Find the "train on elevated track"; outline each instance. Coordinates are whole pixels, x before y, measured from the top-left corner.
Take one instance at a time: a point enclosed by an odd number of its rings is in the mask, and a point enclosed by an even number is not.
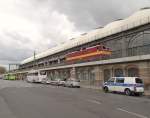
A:
[[[97,45],[92,47],[91,47],[79,50],[80,51],[75,51],[67,54],[66,57],[66,59],[67,63],[69,61],[74,61],[74,62],[78,60],[88,60],[101,57],[110,56],[112,52],[111,50],[103,45]]]

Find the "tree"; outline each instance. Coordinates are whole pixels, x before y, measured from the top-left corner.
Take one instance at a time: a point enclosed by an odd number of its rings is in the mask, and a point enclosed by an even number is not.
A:
[[[0,74],[4,74],[6,72],[6,68],[2,66],[0,66]]]

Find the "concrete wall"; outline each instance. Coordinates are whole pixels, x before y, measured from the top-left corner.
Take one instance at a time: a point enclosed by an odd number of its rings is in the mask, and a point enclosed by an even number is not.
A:
[[[105,76],[104,72],[106,69],[109,70],[110,77],[115,76],[115,75],[117,72],[115,71],[118,71],[124,75],[122,76],[129,76],[129,75],[133,76],[137,76],[144,80],[145,87],[146,89],[150,89],[150,62],[148,61],[142,61],[144,62],[140,62],[124,63],[116,64],[102,65],[94,66],[84,67],[76,68],[77,72],[76,74],[77,78],[81,80],[81,85],[83,86],[100,87],[104,81],[105,80]]]
[[[119,73],[122,76],[137,76],[143,79],[145,85],[145,89],[150,89],[150,61],[148,60],[144,60],[146,61],[127,62],[123,62],[115,64],[107,64],[91,66],[75,67],[71,67],[60,69],[51,70],[47,70],[49,79],[53,80],[55,79],[59,79],[66,80],[72,78],[76,79],[80,79],[81,83],[81,86],[94,87],[101,87],[103,82],[108,80],[111,77],[115,76]],[[18,75],[18,76],[20,79],[24,79],[25,78],[25,74],[23,75]],[[116,71],[117,69],[117,73]],[[19,77],[20,76],[22,77]]]

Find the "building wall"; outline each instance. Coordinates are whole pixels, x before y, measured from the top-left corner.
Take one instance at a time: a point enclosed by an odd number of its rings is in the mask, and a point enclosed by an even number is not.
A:
[[[49,70],[47,71],[48,77],[50,80],[57,80],[55,79],[68,80],[66,79],[70,78],[70,69],[61,69],[63,70],[60,69],[58,70]]]
[[[65,50],[67,51],[60,52],[56,54],[50,55],[46,57],[39,59],[36,60],[32,62],[21,65],[20,64],[20,69],[29,69],[34,67],[39,68],[43,68],[47,67],[64,65],[68,65],[67,61],[65,59],[65,55],[68,53],[81,50],[81,49],[86,48],[100,44],[102,44],[111,49],[112,51],[112,55],[107,57],[103,57],[99,59],[103,60],[112,59],[124,57],[129,57],[137,55],[143,55],[150,54],[150,24],[146,24],[146,25],[134,28],[133,29],[108,36],[101,39],[95,39],[94,41],[78,46],[71,49]],[[79,62],[76,61],[72,63],[78,63],[85,62],[85,60],[80,60]],[[97,61],[97,58],[93,59],[90,61]],[[87,61],[89,61],[88,59]]]
[[[108,47],[112,50],[112,55],[109,57],[101,57],[99,60],[95,59],[90,61],[95,61],[116,59],[119,58],[136,56],[141,55],[146,55],[150,54],[150,24],[147,24],[142,26],[134,28],[130,30],[111,35],[112,36],[105,37],[101,39],[96,39],[93,41],[83,45],[78,46],[56,54],[47,56],[47,57],[36,60],[36,62],[32,62],[22,65],[21,65],[23,69],[30,69],[36,67],[36,69],[60,66],[72,64],[65,61],[65,59],[64,55],[70,52],[93,46],[98,44],[102,44]],[[80,79],[81,81],[81,85],[86,86],[97,87],[101,86],[103,82],[108,80],[110,77],[115,76],[138,76],[144,80],[146,90],[147,89],[149,89],[150,83],[150,61],[146,60],[148,61],[137,61],[130,63],[124,62],[124,63],[101,65],[91,66],[71,68],[55,70],[49,70],[48,73],[48,77],[51,79],[62,79],[67,80],[65,79],[73,78]],[[73,64],[76,63],[82,63],[83,60],[80,60],[80,62],[73,62]],[[59,60],[62,59],[62,61]]]
[[[143,79],[145,85],[145,89],[150,89],[150,61],[143,61],[139,62],[125,63],[116,64],[104,65],[85,67],[76,68],[77,72],[76,73],[77,79],[80,79],[81,81],[81,85],[83,86],[98,87],[102,86],[102,84],[103,82],[108,80],[110,77],[115,76],[136,76],[141,78],[142,79]]]

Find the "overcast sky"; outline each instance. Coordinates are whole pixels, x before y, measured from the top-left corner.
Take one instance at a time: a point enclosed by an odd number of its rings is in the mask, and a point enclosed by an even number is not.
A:
[[[6,65],[9,63],[18,63],[24,59],[33,55],[34,49],[36,52],[40,52],[57,45],[68,40],[73,37],[75,37],[84,32],[89,31],[97,27],[103,26],[110,22],[111,22],[117,19],[122,19],[127,17],[137,11],[141,8],[150,6],[150,0],[0,0],[0,65]]]

